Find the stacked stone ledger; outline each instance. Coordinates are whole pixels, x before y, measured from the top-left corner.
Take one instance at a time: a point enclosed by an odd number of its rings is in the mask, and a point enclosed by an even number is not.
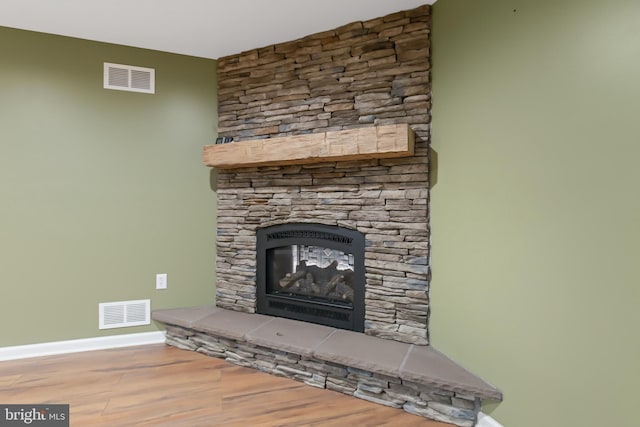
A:
[[[366,269],[365,334],[409,343],[428,344],[429,291],[428,156],[430,111],[429,53],[430,7],[425,6],[363,22],[358,22],[290,42],[265,47],[222,58],[218,61],[219,136],[232,136],[239,145],[241,140],[348,129],[366,126],[408,123],[416,135],[415,156],[401,158],[220,170],[217,176],[218,211],[216,304],[223,308],[253,313],[256,307],[255,234],[258,228],[281,223],[306,222],[340,226],[358,230],[366,235],[365,265]]]

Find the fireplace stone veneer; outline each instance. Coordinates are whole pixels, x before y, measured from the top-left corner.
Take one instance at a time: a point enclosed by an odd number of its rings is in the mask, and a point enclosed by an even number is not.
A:
[[[365,238],[364,334],[420,345],[428,345],[429,288],[428,153],[430,110],[429,55],[430,6],[423,7],[345,26],[290,42],[265,47],[222,58],[218,62],[219,136],[235,137],[231,144],[243,144],[243,140],[270,138],[287,145],[287,137],[296,138],[312,133],[339,132],[360,128],[407,124],[415,135],[414,154],[398,158],[328,161],[318,163],[240,167],[217,170],[218,215],[217,220],[216,303],[221,308],[256,313],[256,233],[260,228],[291,223],[315,223],[359,231]]]
[[[428,274],[427,177],[425,157],[415,157],[299,166],[269,167],[220,171],[218,177],[217,274],[216,303],[220,308],[255,313],[257,306],[257,231],[264,227],[293,223],[311,223],[356,230],[364,235],[365,286],[364,291],[364,332],[370,335],[415,344],[428,344],[427,323],[429,310],[428,289]]]

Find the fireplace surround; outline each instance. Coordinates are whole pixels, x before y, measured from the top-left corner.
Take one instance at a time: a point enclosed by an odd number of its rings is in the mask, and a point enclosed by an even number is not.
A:
[[[416,146],[417,155],[403,158],[367,160],[220,170],[217,177],[218,197],[216,305],[221,308],[252,313],[257,312],[257,234],[262,228],[296,223],[317,224],[354,230],[364,235],[364,334],[413,344],[428,345],[429,285],[429,230],[427,222],[428,179],[425,149]]]
[[[364,334],[417,345],[428,345],[429,291],[429,170],[428,149],[430,130],[429,42],[430,8],[426,6],[363,22],[355,22],[336,29],[289,42],[257,49],[218,59],[218,136],[235,138],[233,143],[205,147],[205,164],[216,168],[217,208],[216,303],[219,308],[250,313],[258,312],[257,233],[261,228],[297,223],[310,223],[356,230],[364,236]]]
[[[365,283],[364,250],[365,242],[364,235],[358,231],[336,226],[308,223],[292,223],[257,229],[256,261],[257,283],[257,309],[258,313],[305,321],[364,333],[364,295]]]

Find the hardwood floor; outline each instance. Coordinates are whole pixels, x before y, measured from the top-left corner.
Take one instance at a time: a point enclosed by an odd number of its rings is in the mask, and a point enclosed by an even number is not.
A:
[[[451,427],[450,425],[431,421],[408,413],[328,390],[318,389],[296,381],[241,367],[194,352],[181,350],[161,344],[100,351],[0,362],[0,404],[70,403],[70,426],[92,426],[353,426]]]

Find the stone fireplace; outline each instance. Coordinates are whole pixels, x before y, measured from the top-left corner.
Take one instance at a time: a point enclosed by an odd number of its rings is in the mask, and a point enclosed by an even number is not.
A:
[[[372,20],[353,23],[334,30],[220,59],[218,64],[219,136],[234,138],[236,142],[213,147],[219,151],[209,153],[210,165],[218,167],[217,278],[216,304],[222,308],[247,312],[257,312],[258,282],[264,279],[256,274],[257,234],[260,229],[276,225],[310,223],[356,231],[364,236],[364,332],[369,335],[415,344],[428,344],[429,291],[428,154],[430,110],[429,69],[429,6]],[[335,159],[324,152],[336,146],[343,153],[367,143],[364,133],[353,138],[332,138],[333,133],[384,129],[389,126],[407,126],[414,146],[403,155],[371,154]],[[284,159],[277,161],[277,154],[293,146],[304,152],[305,139],[324,133],[326,141],[337,141],[322,149],[313,162]],[[238,150],[234,157],[243,161],[221,166],[215,162],[221,150]],[[276,141],[280,144],[258,155],[253,141]]]
[[[154,311],[154,319],[167,324],[167,343],[296,380],[462,427],[474,426],[483,400],[502,400],[501,392],[429,346],[429,169],[428,154],[430,111],[429,59],[430,7],[425,6],[364,22],[357,22],[326,32],[220,59],[218,63],[219,137],[233,137],[234,143],[205,146],[205,165],[217,168],[217,213],[216,306]]]

